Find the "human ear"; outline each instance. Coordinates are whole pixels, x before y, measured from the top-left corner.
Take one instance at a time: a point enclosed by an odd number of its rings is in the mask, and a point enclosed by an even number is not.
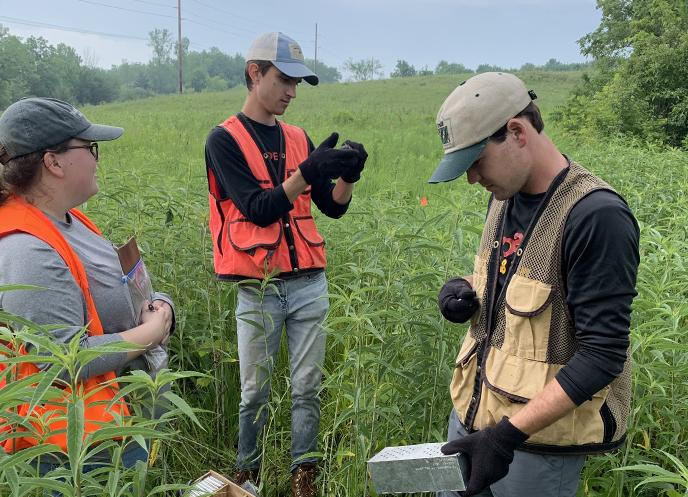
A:
[[[247,71],[251,80],[253,84],[257,83],[261,75],[259,65],[253,62],[248,65]]]
[[[55,153],[51,152],[46,152],[43,156],[43,164],[46,170],[51,174],[58,177],[64,177],[64,172],[59,162]]]
[[[526,128],[524,124],[519,118],[514,118],[509,120],[507,124],[507,133],[513,136],[519,146],[524,146],[527,140],[526,135]]]

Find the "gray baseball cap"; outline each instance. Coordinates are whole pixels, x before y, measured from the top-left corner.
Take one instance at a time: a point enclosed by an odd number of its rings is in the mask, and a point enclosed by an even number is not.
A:
[[[269,61],[283,73],[288,76],[294,78],[302,78],[308,83],[312,85],[317,85],[319,81],[318,76],[305,65],[303,52],[297,42],[283,33],[279,32],[271,32],[260,35],[253,43],[249,49],[246,58],[247,61]]]
[[[524,110],[536,96],[534,92],[528,90],[522,80],[512,74],[501,72],[486,72],[474,76],[460,84],[447,98],[437,114],[436,124],[444,149],[445,155],[428,181],[430,183],[448,182],[457,178],[467,171],[487,144],[488,138],[500,129],[512,118]]]
[[[124,128],[97,124],[93,124],[78,110],[69,103],[54,98],[25,98],[9,106],[0,118],[0,162],[5,163],[14,158],[34,152],[48,149],[70,139],[75,138],[93,142],[113,140],[121,136]]]

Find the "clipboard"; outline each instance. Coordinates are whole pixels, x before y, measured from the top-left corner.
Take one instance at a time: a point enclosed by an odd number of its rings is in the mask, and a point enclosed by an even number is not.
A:
[[[127,284],[130,294],[136,319],[138,320],[143,309],[144,302],[149,301],[148,307],[150,311],[154,309],[151,303],[153,294],[151,280],[145,265],[141,256],[139,248],[133,235],[127,242],[119,247],[115,246],[123,273],[122,279],[122,283]]]

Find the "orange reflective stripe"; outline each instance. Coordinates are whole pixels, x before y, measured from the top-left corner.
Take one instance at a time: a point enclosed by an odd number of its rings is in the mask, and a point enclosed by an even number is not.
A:
[[[88,314],[88,325],[87,331],[90,336],[103,334],[103,328],[89,289],[87,277],[82,264],[77,255],[53,223],[39,210],[19,197],[13,196],[0,207],[0,237],[19,232],[30,234],[50,245],[65,262],[84,296]],[[81,384],[85,398],[85,426],[86,434],[95,431],[104,423],[112,421],[115,415],[129,416],[127,405],[122,401],[115,404],[111,410],[106,409],[108,404],[119,391],[116,383],[97,391],[102,385],[115,379],[114,371],[90,378]],[[43,431],[38,419],[44,417],[49,421],[45,426],[45,431],[52,434],[47,437],[48,443],[54,443],[65,450],[67,446],[66,433],[54,433],[67,427],[64,419],[53,419],[66,415],[65,406],[50,404],[38,405],[32,412],[28,412],[29,403],[20,406],[17,412],[23,416],[37,419],[33,424],[39,432]],[[36,438],[28,436],[7,440],[1,444],[6,452],[12,452],[40,443]],[[20,365],[17,372],[19,379],[39,372],[35,364],[25,363]],[[74,208],[70,213],[79,219],[90,229],[100,235],[99,229],[82,213]],[[0,432],[6,432],[12,429],[4,420],[0,419]],[[70,396],[70,389],[65,389],[65,400]],[[0,363],[0,372],[7,366]],[[20,354],[26,354],[22,347]],[[0,388],[6,386],[2,381]]]

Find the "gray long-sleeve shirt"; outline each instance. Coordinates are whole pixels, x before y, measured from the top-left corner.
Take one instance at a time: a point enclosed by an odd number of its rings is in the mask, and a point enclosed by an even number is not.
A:
[[[40,324],[58,325],[52,332],[57,342],[67,343],[86,325],[88,319],[85,299],[63,259],[47,244],[32,235],[16,233],[0,238],[0,285],[21,284],[40,286],[44,290],[24,290],[0,292],[0,308]],[[118,333],[133,328],[138,324],[127,285],[121,281],[123,275],[117,254],[109,241],[95,234],[77,219],[68,215],[68,222],[51,219],[81,260],[87,276],[91,293],[104,329],[103,336],[82,336],[81,347],[88,348],[122,340]],[[118,372],[127,366],[145,369],[145,362],[140,357],[128,364],[126,351],[103,355],[85,366],[80,375],[81,380],[110,371]],[[156,293],[153,298],[172,303],[168,296]]]

